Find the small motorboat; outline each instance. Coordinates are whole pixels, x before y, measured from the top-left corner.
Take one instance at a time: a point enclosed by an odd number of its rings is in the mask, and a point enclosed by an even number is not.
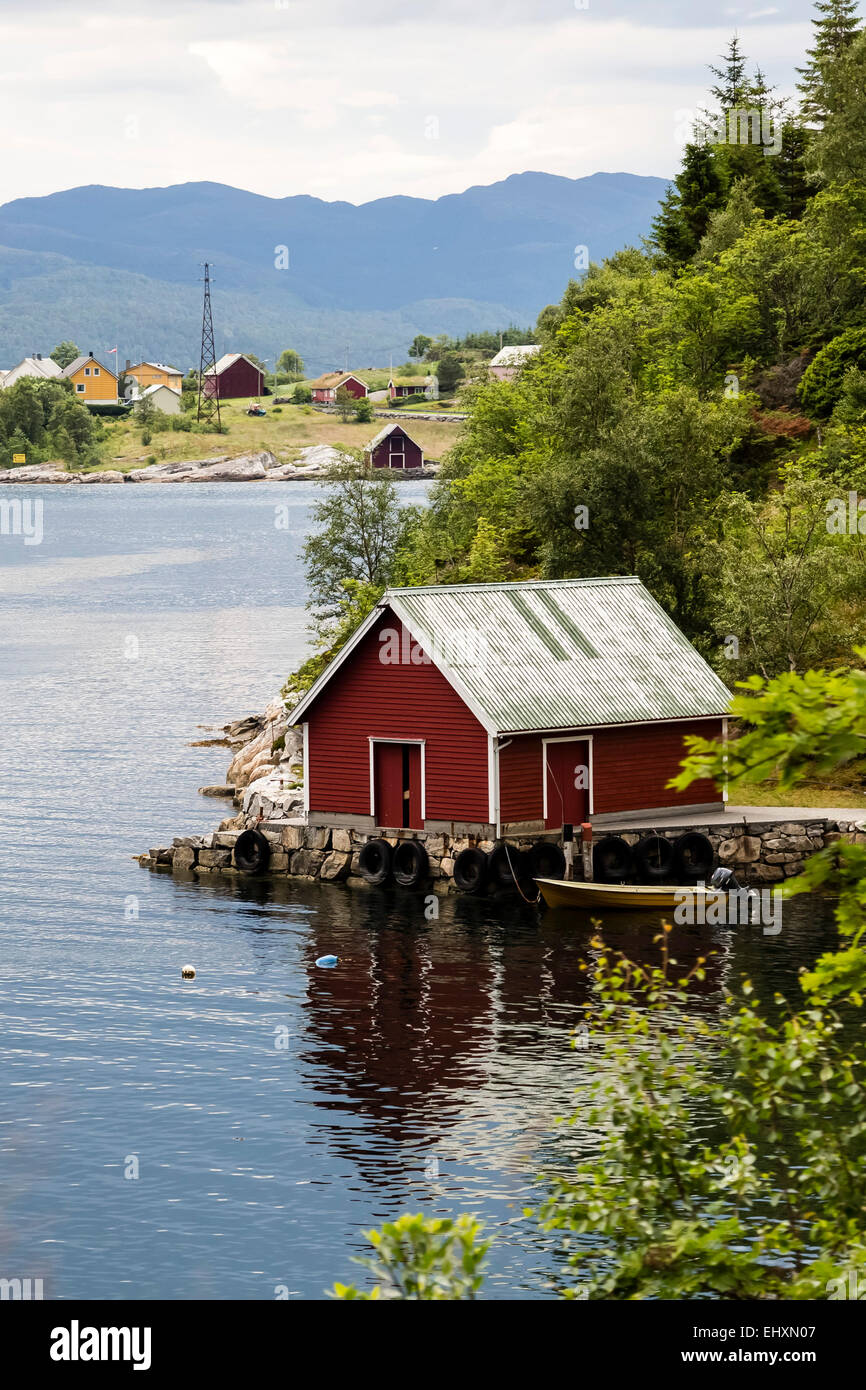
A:
[[[706,899],[720,896],[718,891],[702,886],[608,884],[574,880],[570,881],[539,878],[535,880],[548,907],[572,907],[580,909],[604,908],[617,910],[654,909],[672,909],[692,895]]]
[[[718,867],[714,872],[709,884],[674,885],[662,884],[608,884],[591,881],[536,878],[541,895],[548,908],[566,907],[585,910],[601,909],[634,911],[642,909],[652,911],[691,907],[698,921],[705,921],[707,908],[712,904],[719,906],[732,896],[745,898],[749,911],[746,920],[750,920],[752,907],[760,904],[760,896],[754,888],[743,889],[729,868]]]

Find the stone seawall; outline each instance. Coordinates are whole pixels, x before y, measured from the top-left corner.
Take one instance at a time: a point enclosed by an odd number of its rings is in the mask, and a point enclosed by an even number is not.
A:
[[[721,865],[731,867],[744,885],[780,882],[799,873],[810,855],[840,839],[866,845],[866,820],[844,821],[807,818],[800,822],[791,821],[714,825],[698,822],[650,831],[606,826],[597,836],[619,833],[631,846],[650,832],[673,840],[689,829],[708,836]],[[264,819],[256,824],[272,846],[266,875],[369,886],[360,875],[358,858],[362,845],[377,833],[362,830]],[[198,837],[179,837],[168,847],[152,849],[138,860],[145,867],[198,875],[216,874],[241,875],[233,862],[233,849],[241,829],[234,828]],[[399,831],[383,836],[393,847],[402,839],[416,839],[425,845],[429,860],[429,884],[434,892],[454,891],[453,876],[454,860],[463,848],[476,847],[489,853],[495,843],[470,834]],[[525,851],[537,838],[557,839],[555,835],[509,838],[508,844]],[[575,855],[575,872],[580,873],[580,852]]]

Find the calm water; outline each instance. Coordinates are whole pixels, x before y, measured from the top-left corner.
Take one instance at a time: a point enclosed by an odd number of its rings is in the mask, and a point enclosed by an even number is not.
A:
[[[536,1172],[569,1162],[592,1137],[553,1123],[577,1104],[593,1062],[567,1045],[586,993],[587,933],[575,919],[464,899],[446,899],[432,923],[415,895],[348,892],[338,887],[179,882],[141,870],[130,856],[179,833],[209,830],[230,808],[196,795],[198,785],[224,780],[228,750],[189,747],[206,725],[260,710],[305,651],[304,587],[299,555],[316,489],[296,484],[21,489],[22,498],[44,501],[44,542],[27,548],[20,537],[0,536],[2,746],[0,885],[0,1276],[44,1278],[47,1298],[273,1298],[277,1286],[317,1299],[335,1279],[364,1278],[349,1257],[362,1251],[361,1230],[407,1210],[478,1213],[497,1239],[486,1297],[542,1297],[559,1264],[557,1252],[520,1213],[537,1195]],[[676,948],[682,961],[713,944],[720,952],[698,1007],[716,1008],[722,982],[749,970],[760,986],[790,987],[797,970],[831,939],[808,903],[791,903],[782,936],[683,935]],[[337,971],[315,970],[315,959],[327,951],[341,956]],[[289,531],[274,528],[274,507],[291,503]],[[636,954],[647,936],[624,930],[622,941]],[[401,497],[423,498],[425,485],[405,484]],[[179,976],[187,961],[199,972],[191,983]]]

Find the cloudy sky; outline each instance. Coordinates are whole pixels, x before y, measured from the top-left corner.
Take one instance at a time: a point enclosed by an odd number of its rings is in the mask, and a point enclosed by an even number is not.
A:
[[[301,193],[359,202],[395,192],[432,198],[532,168],[574,177],[601,170],[673,175],[689,114],[705,97],[708,62],[721,52],[736,28],[746,51],[783,93],[793,90],[794,69],[810,37],[810,0],[725,6],[702,0],[435,0],[427,4],[356,0],[127,0],[0,0],[0,129],[3,133],[0,202],[92,182],[141,188],[207,178],[273,196]]]

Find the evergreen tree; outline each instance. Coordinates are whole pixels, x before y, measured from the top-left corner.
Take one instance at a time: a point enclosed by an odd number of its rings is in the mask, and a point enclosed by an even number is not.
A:
[[[725,187],[712,150],[705,143],[686,145],[682,170],[662,202],[659,214],[653,221],[650,244],[656,247],[668,261],[682,266],[694,256],[707,230],[712,213],[725,203]]]
[[[807,50],[808,65],[797,69],[803,80],[797,84],[801,97],[801,115],[806,123],[821,126],[825,123],[830,107],[828,102],[827,81],[827,70],[849,48],[859,29],[858,7],[856,0],[816,0],[817,18],[813,19],[815,38],[812,48]]]
[[[825,184],[866,183],[866,31],[860,33],[839,57],[824,67],[824,91],[827,113],[823,128],[815,133],[810,143],[808,165],[812,173]]]
[[[746,105],[750,86],[746,76],[746,56],[741,50],[738,35],[734,32],[726,54],[722,55],[723,66],[720,68],[710,65],[710,70],[717,80],[717,84],[709,90],[723,112]]]

